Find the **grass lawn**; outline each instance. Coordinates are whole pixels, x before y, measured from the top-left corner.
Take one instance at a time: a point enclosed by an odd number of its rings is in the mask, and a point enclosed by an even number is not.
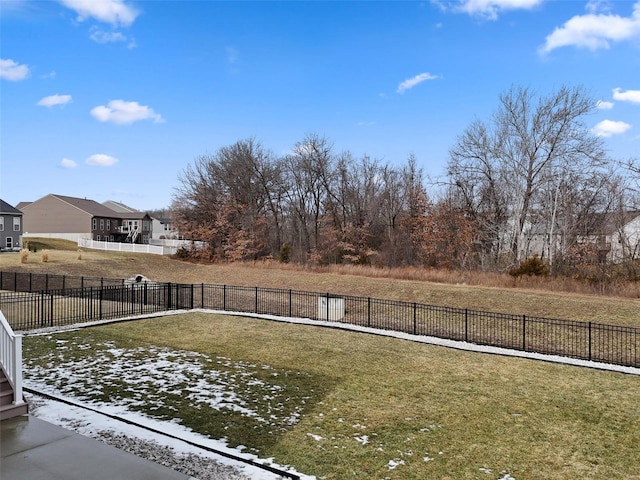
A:
[[[117,403],[158,418],[179,418],[185,426],[217,438],[225,437],[230,445],[244,445],[247,450],[322,479],[503,479],[640,479],[640,380],[633,376],[521,359],[466,352],[363,334],[244,318],[194,313],[91,328],[48,336],[24,337],[25,377],[88,401]],[[112,371],[104,365],[116,363],[118,367]]]

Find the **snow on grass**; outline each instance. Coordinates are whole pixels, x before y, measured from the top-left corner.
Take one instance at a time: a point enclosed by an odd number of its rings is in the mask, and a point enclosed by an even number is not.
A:
[[[244,447],[238,439],[247,437],[246,428],[251,433],[260,432],[266,442],[298,423],[312,395],[299,380],[306,374],[294,371],[273,370],[270,366],[232,360],[221,356],[212,357],[196,352],[175,350],[151,345],[128,348],[109,340],[82,340],[67,331],[64,339],[50,334],[42,335],[25,342],[25,387],[74,402],[198,444],[262,463],[270,464],[271,460],[259,460],[259,449]],[[100,430],[157,441],[175,448],[176,441],[83,409],[48,400],[34,414],[43,419],[91,436],[99,436]],[[197,428],[205,422],[220,430],[215,433]],[[181,450],[191,451],[191,447],[177,441]],[[274,475],[264,477],[252,475],[252,478],[278,478]],[[192,419],[185,421],[185,412]],[[230,444],[231,435],[237,440]]]
[[[283,478],[278,475],[249,464],[234,460],[207,450],[209,448],[294,473],[304,480],[314,480],[315,477],[301,474],[290,468],[277,465],[266,459],[260,459],[253,455],[240,452],[238,449],[229,448],[224,441],[211,439],[188,430],[173,422],[165,422],[154,420],[144,416],[131,413],[123,416],[128,420],[167,433],[162,435],[126,422],[117,420],[84,408],[27,394],[28,400],[32,406],[31,415],[88,437],[99,438],[106,432],[150,442],[169,448],[177,455],[194,455],[212,460],[220,464],[230,467],[254,480],[277,480]],[[192,445],[197,444],[203,448]]]

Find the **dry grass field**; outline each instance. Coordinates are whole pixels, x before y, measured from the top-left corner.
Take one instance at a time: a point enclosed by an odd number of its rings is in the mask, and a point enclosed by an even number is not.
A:
[[[518,283],[508,276],[422,271],[418,269],[389,270],[360,267],[332,267],[312,269],[273,262],[258,262],[250,264],[196,264],[155,255],[105,252],[85,250],[80,253],[73,242],[39,239],[39,252],[31,252],[25,263],[21,263],[19,254],[4,253],[0,255],[0,268],[4,271],[19,271],[84,276],[126,278],[140,273],[153,280],[181,283],[198,283],[270,287],[409,301],[419,303],[524,315],[577,320],[640,327],[640,299],[622,295],[603,295],[579,293],[580,288],[574,282],[538,279],[524,279]],[[47,248],[48,261],[43,262],[41,248]]]

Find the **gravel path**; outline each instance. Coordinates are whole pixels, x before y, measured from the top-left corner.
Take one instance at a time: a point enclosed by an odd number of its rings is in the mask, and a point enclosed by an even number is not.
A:
[[[210,458],[203,457],[193,454],[177,454],[172,448],[161,445],[154,441],[149,441],[107,431],[97,432],[97,439],[122,450],[162,465],[200,480],[250,480],[250,477],[242,473],[232,466],[222,464]]]

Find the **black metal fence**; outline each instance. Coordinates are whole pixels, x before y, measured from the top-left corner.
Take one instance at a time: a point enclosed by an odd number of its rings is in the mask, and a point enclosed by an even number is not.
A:
[[[72,276],[49,274],[0,271],[0,291],[14,291],[31,292],[57,290],[80,288],[114,286],[121,286],[125,284],[125,279],[119,279],[96,277]]]
[[[41,285],[44,280],[31,273],[0,273],[0,282],[5,291],[10,284],[16,292],[0,293],[0,308],[15,330],[22,330],[123,317],[172,310],[198,308],[314,319],[429,336],[538,353],[551,354],[620,365],[640,367],[640,328],[577,321],[524,316],[430,305],[420,303],[269,288],[202,284],[140,283],[126,284],[122,280],[90,279],[101,284],[87,286],[89,280],[70,277],[54,280],[69,286],[79,281],[86,286],[43,291],[26,290],[27,285]],[[5,276],[14,278],[12,282],[3,283]]]

